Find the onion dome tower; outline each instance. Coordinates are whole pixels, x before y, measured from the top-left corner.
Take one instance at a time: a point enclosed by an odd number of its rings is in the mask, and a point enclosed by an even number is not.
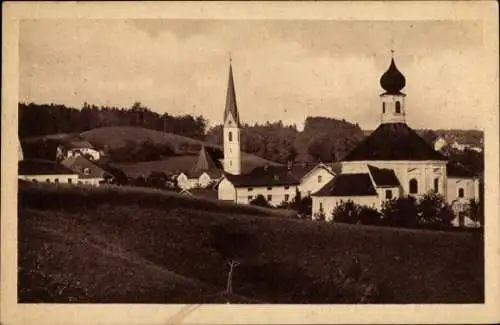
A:
[[[380,95],[382,103],[381,123],[406,123],[405,114],[406,116],[405,105],[405,94],[400,91],[405,87],[406,81],[405,77],[397,68],[393,56],[390,65],[386,72],[380,77],[380,85],[386,91]]]

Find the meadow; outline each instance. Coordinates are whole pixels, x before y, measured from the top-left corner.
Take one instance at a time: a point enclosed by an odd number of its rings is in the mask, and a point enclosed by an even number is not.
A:
[[[483,239],[480,233],[415,230],[318,222],[296,219],[291,211],[246,206],[182,196],[174,193],[151,189],[111,187],[100,188],[20,183],[18,223],[19,267],[18,297],[20,302],[136,303],[225,303],[227,299],[234,303],[480,303],[484,301]],[[221,225],[250,235],[256,242],[252,250],[235,270],[232,296],[224,295],[228,269],[226,261],[207,242],[212,228]]]

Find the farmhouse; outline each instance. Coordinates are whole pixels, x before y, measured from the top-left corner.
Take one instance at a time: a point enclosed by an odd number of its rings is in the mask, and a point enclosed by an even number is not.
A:
[[[331,212],[334,206],[342,201],[351,200],[359,204],[379,209],[384,201],[402,196],[413,196],[417,198],[429,192],[439,193],[450,203],[466,201],[479,198],[477,178],[470,173],[466,173],[463,169],[449,164],[446,157],[437,151],[406,124],[405,94],[401,92],[405,85],[405,78],[392,59],[389,68],[381,77],[380,83],[385,92],[380,95],[381,101],[381,122],[379,127],[345,157],[342,162],[342,172],[335,178],[313,195],[313,214],[324,213],[327,218],[331,217]]]
[[[62,161],[61,165],[71,170],[79,176],[78,184],[85,184],[98,186],[103,182],[107,173],[101,168],[85,158],[81,156],[71,156]]]
[[[32,182],[57,183],[77,184],[79,178],[78,174],[63,166],[54,162],[45,160],[29,159],[31,160],[20,160],[18,163],[18,179],[20,180]]]
[[[224,153],[223,164],[224,175],[218,186],[218,199],[232,202],[247,204],[260,195],[267,199],[268,203],[275,206],[293,200],[299,191],[303,196],[315,192],[335,177],[335,173],[330,166],[323,164],[303,164],[273,165],[267,164],[259,166],[248,172],[242,173],[240,138],[241,125],[237,106],[232,68],[230,63],[226,102],[223,120],[223,149]]]
[[[223,174],[222,166],[218,160],[214,158],[210,152],[202,144],[196,164],[190,171],[182,172],[177,176],[177,183],[181,189],[205,188],[219,181]]]
[[[98,150],[91,144],[87,141],[83,140],[76,141],[72,141],[66,144],[58,146],[56,153],[57,160],[62,160],[73,157],[78,156],[83,156],[92,161],[97,161],[102,158],[103,153],[99,150]]]

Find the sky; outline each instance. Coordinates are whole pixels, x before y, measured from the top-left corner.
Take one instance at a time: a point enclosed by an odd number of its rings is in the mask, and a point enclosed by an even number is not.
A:
[[[24,20],[20,23],[19,46],[19,100],[23,102],[56,103],[81,108],[83,103],[127,107],[138,101],[157,113],[204,115],[211,125],[221,123],[224,109],[230,55],[232,60],[239,112],[242,122],[250,124],[281,120],[286,124],[296,124],[300,130],[307,116],[322,116],[348,120],[366,129],[373,129],[379,124],[381,107],[379,78],[388,67],[393,49],[397,67],[406,76],[406,101],[407,121],[413,128],[482,128],[482,116],[492,107],[484,107],[481,90],[488,81],[488,62],[481,60],[484,55],[482,22],[472,20],[416,21],[265,20],[139,20],[43,19],[39,20]]]

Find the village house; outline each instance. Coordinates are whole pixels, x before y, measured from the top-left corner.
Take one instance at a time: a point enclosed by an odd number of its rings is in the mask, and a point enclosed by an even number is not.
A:
[[[242,173],[240,136],[241,124],[236,99],[232,67],[230,63],[227,93],[223,121],[223,149],[224,153],[223,164],[224,175],[218,185],[218,199],[238,203],[247,204],[261,195],[273,206],[292,201],[299,191],[302,196],[306,196],[318,190],[335,177],[335,172],[325,164],[312,164],[265,165],[256,167],[250,171]]]
[[[60,164],[78,175],[78,179],[77,184],[84,184],[98,186],[105,180],[107,172],[82,156],[72,156],[65,159]]]
[[[218,160],[213,157],[206,147],[202,145],[198,157],[196,164],[190,171],[180,172],[177,178],[177,183],[180,188],[187,190],[195,188],[205,188],[218,182],[221,178],[223,174],[222,166]]]
[[[33,159],[28,160],[20,160],[18,163],[18,179],[25,181],[39,183],[51,183],[56,184],[60,183],[77,184],[79,178],[78,174],[63,166],[55,162],[45,160]]]
[[[83,140],[79,140],[77,141],[72,141],[66,144],[57,147],[56,156],[56,160],[63,160],[67,158],[78,156],[83,156],[92,161],[97,161],[101,159],[103,155],[102,151],[96,149],[92,144],[87,141]]]
[[[442,137],[438,136],[433,142],[434,146],[434,149],[439,152],[440,151],[447,146],[447,141]]]
[[[477,188],[476,177],[470,174],[466,175],[455,173],[453,169],[447,170],[448,159],[433,148],[406,124],[406,117],[405,94],[401,92],[406,82],[405,78],[397,68],[392,58],[389,68],[381,77],[380,83],[385,92],[380,95],[381,101],[381,122],[378,128],[372,133],[342,160],[342,172],[317,192],[313,194],[313,214],[324,213],[327,218],[331,218],[331,213],[335,205],[343,201],[351,200],[356,203],[379,209],[384,201],[403,196],[412,196],[418,198],[429,192],[439,193],[450,203],[454,203],[460,196],[463,200],[479,199]]]

